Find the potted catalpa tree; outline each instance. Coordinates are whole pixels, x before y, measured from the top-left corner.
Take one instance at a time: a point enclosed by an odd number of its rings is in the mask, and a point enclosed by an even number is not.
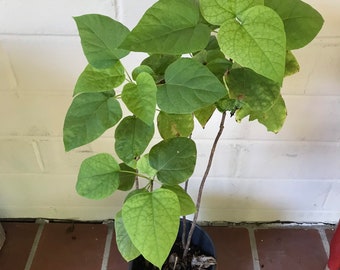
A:
[[[272,132],[278,133],[284,123],[287,114],[284,100],[280,92],[284,77],[299,72],[299,64],[291,51],[305,46],[317,35],[323,24],[322,16],[309,5],[299,0],[159,0],[145,12],[137,25],[131,31],[121,23],[106,16],[91,14],[75,17],[84,53],[88,61],[75,86],[73,101],[66,115],[64,126],[64,144],[67,152],[97,139],[107,130],[113,127],[115,133],[111,148],[105,153],[99,153],[84,160],[80,167],[76,189],[79,194],[90,199],[102,199],[111,195],[117,190],[126,191],[127,195],[119,212],[114,216],[118,247],[123,257],[129,261],[141,256],[148,262],[134,269],[214,269],[215,260],[208,254],[201,254],[199,250],[192,254],[190,246],[196,226],[204,184],[207,178],[218,140],[222,133],[225,119],[228,115],[238,121],[247,118],[251,121],[256,120]],[[195,140],[191,135],[195,126],[203,128],[214,113],[221,113],[220,128],[212,145],[211,154],[199,188],[198,200],[194,203],[187,191],[188,180],[195,170],[197,152]],[[120,61],[131,52],[147,53],[146,57],[130,74]],[[181,252],[171,252],[179,232],[180,216],[195,214],[190,228],[181,228],[179,248]]]

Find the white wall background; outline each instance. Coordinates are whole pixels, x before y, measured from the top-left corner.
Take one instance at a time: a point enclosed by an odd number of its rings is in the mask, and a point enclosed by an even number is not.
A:
[[[112,218],[121,205],[122,193],[117,193],[108,199],[100,201],[87,200],[77,195],[74,188],[80,163],[85,158],[95,153],[112,150],[112,131],[106,133],[99,141],[67,153],[63,152],[62,131],[64,117],[71,102],[73,87],[86,62],[81,50],[80,42],[72,16],[90,13],[105,14],[122,21],[132,28],[146,8],[152,4],[154,0],[56,0],[0,0],[0,218],[33,217],[86,219],[91,220]],[[295,52],[301,65],[301,72],[286,81],[283,90],[289,113],[285,126],[278,135],[270,134],[256,122],[236,124],[233,119],[228,121],[205,192],[200,220],[263,221],[279,220],[336,222],[340,216],[340,14],[340,0],[307,0],[324,15],[325,24],[317,39],[307,47]],[[196,130],[194,137],[198,138],[200,163],[191,183],[198,182],[210,148],[220,118],[216,114],[205,131]],[[139,61],[131,56],[125,63],[130,66]],[[191,187],[191,192],[195,198],[197,188]]]

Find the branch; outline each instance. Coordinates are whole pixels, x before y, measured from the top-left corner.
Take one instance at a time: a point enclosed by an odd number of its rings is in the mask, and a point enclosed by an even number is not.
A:
[[[210,154],[207,166],[204,174],[202,178],[198,194],[198,197],[196,203],[196,212],[193,219],[191,227],[189,232],[187,241],[183,255],[183,259],[184,258],[186,257],[189,250],[190,245],[192,236],[196,225],[199,213],[202,196],[204,187],[207,177],[209,174],[214,156],[216,150],[217,144],[223,132],[225,120],[226,118],[226,112],[223,112],[220,124],[219,130],[216,136],[210,152]]]

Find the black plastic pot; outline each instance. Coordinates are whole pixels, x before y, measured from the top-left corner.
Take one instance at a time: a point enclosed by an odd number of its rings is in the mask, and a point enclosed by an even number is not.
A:
[[[199,226],[197,224],[193,234],[191,242],[192,245],[195,246],[199,247],[203,254],[208,256],[212,256],[216,258],[215,248],[213,243],[209,235]],[[141,268],[140,261],[144,259],[143,258],[142,255],[129,263],[129,270],[145,270]],[[176,242],[181,240],[183,229],[183,221],[181,220],[178,234]],[[186,220],[186,235],[187,235],[191,227],[192,222],[190,220]],[[215,270],[217,266],[211,266],[207,269],[210,270]]]

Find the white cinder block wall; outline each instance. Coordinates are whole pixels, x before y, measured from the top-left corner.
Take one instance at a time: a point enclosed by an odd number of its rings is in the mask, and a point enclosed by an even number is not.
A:
[[[124,194],[118,193],[103,201],[90,201],[77,195],[74,188],[78,169],[82,160],[90,155],[112,149],[112,131],[107,132],[99,141],[67,153],[63,152],[62,131],[64,117],[71,102],[72,90],[78,76],[86,65],[72,16],[90,13],[99,13],[121,20],[131,28],[135,25],[144,10],[154,2],[153,0],[77,0],[70,1],[34,0],[27,1],[14,0],[1,0],[0,5],[0,218],[36,217],[91,220],[112,218],[119,207]],[[277,220],[307,222],[336,222],[340,216],[340,18],[340,2],[335,0],[307,0],[324,15],[325,24],[317,39],[307,47],[295,52],[301,64],[301,72],[286,81],[283,90],[289,113],[285,126],[278,135],[268,133],[257,122],[236,124],[233,119],[228,120],[205,191],[200,219],[215,221],[268,221]],[[195,130],[194,137],[198,139],[199,155],[199,164],[191,183],[199,182],[220,117],[216,113],[206,130]],[[131,56],[124,62],[129,68],[140,60]],[[190,191],[195,198],[198,189],[192,186]]]

